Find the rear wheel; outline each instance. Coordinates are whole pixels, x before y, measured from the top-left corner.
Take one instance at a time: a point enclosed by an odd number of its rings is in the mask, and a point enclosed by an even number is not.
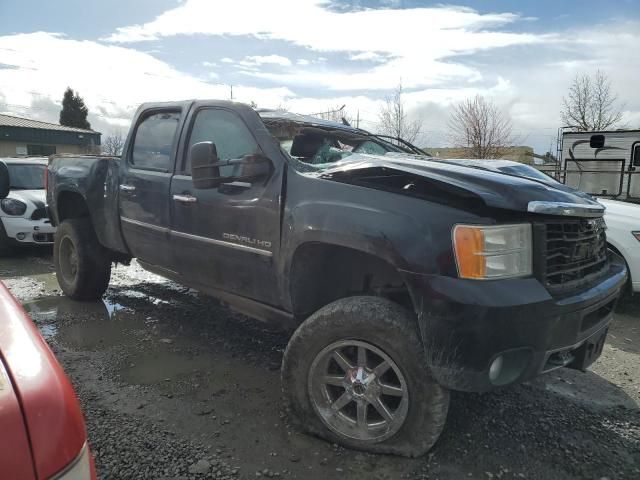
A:
[[[444,426],[449,402],[448,391],[436,383],[429,371],[421,342],[411,313],[393,302],[378,297],[352,297],[337,301],[321,309],[304,322],[292,337],[286,350],[283,363],[283,387],[292,416],[302,428],[329,440],[349,447],[376,452],[413,456],[421,455],[430,449],[438,438]]]
[[[108,286],[111,272],[111,260],[107,251],[98,241],[89,218],[81,218],[79,219],[69,219],[62,222],[56,231],[54,245],[54,263],[58,282],[63,292],[69,297],[76,300],[91,301],[101,298]]]

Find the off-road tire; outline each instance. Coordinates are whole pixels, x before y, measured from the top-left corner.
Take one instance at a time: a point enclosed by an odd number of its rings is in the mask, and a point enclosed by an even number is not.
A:
[[[425,353],[413,314],[401,306],[383,298],[362,296],[341,299],[322,308],[307,319],[294,333],[285,351],[282,368],[282,383],[289,414],[293,422],[300,428],[325,439],[354,449],[412,457],[424,454],[434,445],[443,430],[449,405],[449,392],[435,381],[428,368]],[[315,410],[310,397],[308,383],[310,369],[315,358],[326,347],[339,340],[361,340],[375,346],[388,355],[397,365],[405,378],[409,394],[409,407],[404,422],[397,432],[390,437],[377,442],[355,440],[338,434],[328,428]]]
[[[108,251],[98,241],[90,219],[86,218],[66,219],[57,228],[54,241],[54,263],[58,282],[65,295],[75,300],[86,301],[94,301],[100,299],[108,287],[111,273],[111,260]],[[64,262],[65,250],[61,252],[61,248],[66,242],[70,242],[74,249],[77,257],[77,263],[75,274],[69,274],[65,275],[63,271],[65,267],[60,265]]]

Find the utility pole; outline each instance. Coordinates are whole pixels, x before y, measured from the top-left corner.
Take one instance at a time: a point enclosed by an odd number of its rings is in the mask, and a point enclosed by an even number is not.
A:
[[[233,85],[230,85],[230,99],[233,100]]]
[[[359,128],[360,117],[359,112],[359,108],[357,111],[356,128]]]

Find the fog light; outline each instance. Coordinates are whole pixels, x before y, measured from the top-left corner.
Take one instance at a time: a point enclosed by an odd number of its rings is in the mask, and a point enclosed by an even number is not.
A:
[[[26,238],[26,234],[21,232],[16,235],[16,236],[18,240],[24,240]]]
[[[501,355],[494,359],[490,366],[489,371],[489,378],[491,382],[495,382],[501,374],[503,366],[503,356]]]

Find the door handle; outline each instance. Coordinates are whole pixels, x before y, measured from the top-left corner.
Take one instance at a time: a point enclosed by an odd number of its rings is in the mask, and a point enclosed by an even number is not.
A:
[[[197,202],[197,198],[191,195],[185,194],[180,195],[176,194],[173,195],[173,200],[185,203],[193,203]]]
[[[126,192],[136,191],[136,187],[131,185],[124,184],[120,184],[119,187],[120,190]]]

